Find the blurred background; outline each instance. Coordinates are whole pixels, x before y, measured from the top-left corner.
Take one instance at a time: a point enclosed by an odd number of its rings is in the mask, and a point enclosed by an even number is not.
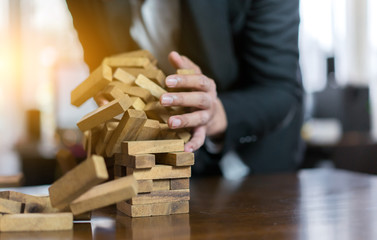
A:
[[[51,183],[56,173],[55,155],[57,150],[64,147],[73,151],[78,158],[86,156],[81,149],[81,136],[75,124],[84,114],[96,108],[96,103],[89,101],[79,108],[70,105],[70,91],[89,75],[89,71],[83,60],[83,52],[72,24],[72,19],[64,0],[0,0],[0,176],[17,174],[23,172],[25,176],[24,183],[28,185]],[[323,167],[332,167],[377,174],[377,27],[377,0],[301,0],[300,50],[301,54],[300,59],[306,96],[305,124],[302,129],[302,135],[307,144],[302,168]]]

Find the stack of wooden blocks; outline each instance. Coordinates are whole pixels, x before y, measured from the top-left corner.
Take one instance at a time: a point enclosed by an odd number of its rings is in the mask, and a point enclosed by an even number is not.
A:
[[[82,83],[72,91],[71,100],[72,105],[79,106],[91,97],[93,97],[99,108],[84,116],[77,124],[85,136],[84,146],[89,155],[94,154],[104,156],[109,166],[114,164],[114,172],[115,178],[133,175],[138,182],[138,195],[127,201],[122,201],[117,204],[118,209],[130,216],[134,217],[188,213],[189,209],[189,179],[191,175],[191,167],[194,163],[194,154],[184,152],[184,144],[192,137],[187,130],[173,130],[169,128],[167,123],[170,116],[184,113],[186,109],[179,107],[163,107],[158,100],[162,94],[174,90],[165,88],[165,74],[156,66],[157,62],[148,51],[142,50],[105,58],[101,65]],[[187,69],[178,70],[178,74],[193,74],[193,70]]]

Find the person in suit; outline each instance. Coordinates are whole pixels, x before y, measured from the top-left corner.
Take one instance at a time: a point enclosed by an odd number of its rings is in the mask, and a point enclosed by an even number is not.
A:
[[[301,157],[300,130],[302,122],[302,102],[303,94],[298,60],[299,56],[298,47],[299,0],[181,0],[177,1],[161,0],[126,0],[66,0],[73,18],[73,22],[84,50],[84,58],[91,70],[98,66],[103,58],[112,54],[145,48],[158,55],[159,62],[163,62],[164,49],[173,67],[195,69],[196,74],[186,76],[173,74],[168,76],[166,80],[167,86],[192,89],[192,92],[169,93],[162,96],[160,100],[164,106],[191,106],[195,112],[169,117],[169,128],[193,127],[192,139],[185,146],[185,150],[197,152],[194,173],[210,174],[218,173],[218,161],[227,151],[234,151],[249,167],[252,173],[278,172],[295,170]],[[137,38],[144,34],[149,40],[149,44]],[[153,7],[148,11],[144,5]],[[152,36],[159,37],[160,41]]]

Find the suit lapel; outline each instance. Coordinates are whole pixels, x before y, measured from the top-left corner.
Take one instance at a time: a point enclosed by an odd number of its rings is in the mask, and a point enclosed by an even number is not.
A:
[[[229,21],[228,0],[207,1],[201,0],[181,0],[181,29],[179,50],[182,54],[187,56],[200,66],[205,74],[212,78],[216,81],[219,90],[228,88],[237,76],[237,63],[234,53],[231,26]]]

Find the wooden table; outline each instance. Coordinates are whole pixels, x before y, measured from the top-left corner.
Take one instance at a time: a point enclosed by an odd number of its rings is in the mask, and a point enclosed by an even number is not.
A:
[[[325,169],[316,170],[302,170],[296,174],[289,174],[254,176],[238,181],[230,181],[219,178],[197,179],[191,179],[191,189],[190,214],[142,218],[130,218],[116,211],[114,207],[105,208],[94,212],[91,223],[75,223],[73,231],[55,232],[20,233],[0,233],[0,239],[129,239],[317,239],[377,239],[377,176],[354,173],[345,171]]]

